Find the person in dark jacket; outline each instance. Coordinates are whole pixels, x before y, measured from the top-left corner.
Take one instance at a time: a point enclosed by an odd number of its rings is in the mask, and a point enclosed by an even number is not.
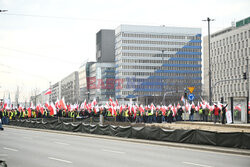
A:
[[[177,121],[182,121],[182,117],[183,111],[182,107],[180,107],[177,112]]]
[[[226,112],[226,108],[228,104],[226,106],[222,105],[222,124],[225,124],[225,120]]]
[[[2,119],[3,115],[3,113],[1,109],[0,111],[0,119]]]
[[[173,122],[173,112],[170,108],[168,115],[168,122],[171,123]]]
[[[42,118],[42,114],[39,110],[38,115],[37,117],[39,118]]]
[[[0,110],[0,130],[3,130],[2,124],[2,120],[3,116],[2,110]]]
[[[192,121],[193,121],[194,117],[195,108],[193,106],[190,111],[189,120]]]

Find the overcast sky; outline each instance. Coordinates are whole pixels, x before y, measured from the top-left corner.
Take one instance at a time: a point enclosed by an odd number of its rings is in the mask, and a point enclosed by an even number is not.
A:
[[[17,86],[21,87],[20,94],[22,100],[29,99],[32,90],[36,88],[42,91],[49,87],[49,81],[53,84],[60,80],[79,68],[80,64],[86,59],[95,60],[95,42],[96,32],[102,29],[114,29],[121,24],[129,24],[150,25],[157,26],[162,25],[171,26],[194,27],[202,28],[202,36],[207,35],[207,23],[201,21],[209,17],[215,19],[211,24],[211,32],[230,26],[232,21],[236,21],[250,16],[250,0],[244,0],[174,0],[89,0],[91,1],[83,0],[0,0],[0,10],[7,9],[7,13],[0,13],[0,100],[5,94],[5,98],[10,91],[12,100]]]

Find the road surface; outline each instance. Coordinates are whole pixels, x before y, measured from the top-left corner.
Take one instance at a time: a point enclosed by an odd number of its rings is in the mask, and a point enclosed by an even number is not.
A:
[[[0,132],[0,160],[5,160],[9,167],[49,167],[80,167],[84,166],[89,167],[134,167],[155,167],[159,166],[180,167],[250,167],[250,157],[248,156],[230,154],[180,148],[136,143],[123,141],[111,140],[89,137],[78,136],[62,134],[21,129],[5,128],[5,130]]]

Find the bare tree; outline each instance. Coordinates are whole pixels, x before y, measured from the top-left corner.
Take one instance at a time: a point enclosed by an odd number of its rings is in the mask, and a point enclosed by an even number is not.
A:
[[[34,105],[36,106],[37,98],[38,93],[39,95],[40,89],[39,88],[35,88],[34,90],[33,88],[32,94],[34,97],[34,103],[35,101]]]

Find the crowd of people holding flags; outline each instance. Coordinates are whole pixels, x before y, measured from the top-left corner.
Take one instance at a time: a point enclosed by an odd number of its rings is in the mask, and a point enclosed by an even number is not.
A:
[[[91,103],[87,103],[86,100],[80,105],[76,104],[72,105],[72,104],[65,105],[64,99],[58,100],[54,103],[47,103],[43,106],[39,104],[35,106],[32,104],[27,108],[20,106],[17,108],[9,108],[4,105],[0,111],[0,116],[3,124],[8,124],[9,120],[23,119],[30,118],[45,118],[54,117],[77,118],[82,118],[99,117],[101,114],[105,117],[114,117],[115,121],[124,122],[149,123],[161,123],[166,122],[171,123],[177,121],[182,121],[184,114],[189,116],[189,120],[192,121],[194,120],[194,115],[199,115],[198,121],[214,121],[215,123],[220,121],[220,118],[222,123],[225,123],[225,117],[227,110],[225,105],[219,103],[215,105],[211,106],[206,101],[200,102],[196,105],[194,103],[190,104],[186,101],[182,107],[179,103],[176,105],[161,105],[163,106],[153,104],[145,106],[136,104],[119,104],[118,100],[114,101],[110,98],[108,102],[104,105],[98,105],[96,100],[94,99]]]

